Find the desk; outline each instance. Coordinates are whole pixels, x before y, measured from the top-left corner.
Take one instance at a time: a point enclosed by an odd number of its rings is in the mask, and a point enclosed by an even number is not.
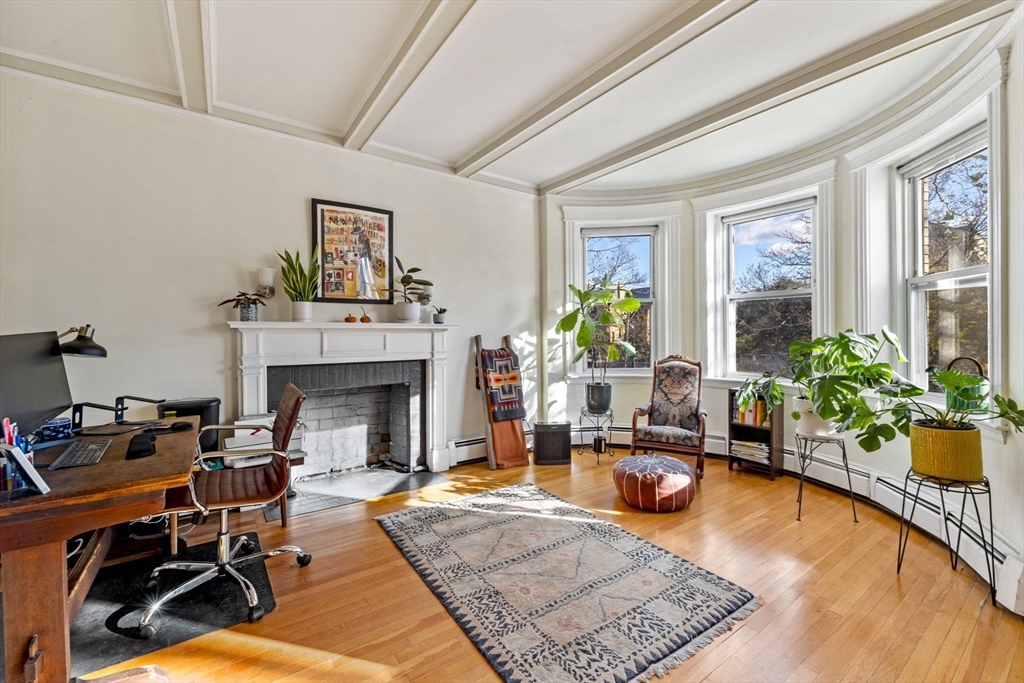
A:
[[[12,683],[23,680],[23,669],[32,635],[38,635],[38,648],[42,653],[38,681],[65,681],[70,679],[69,629],[110,542],[110,532],[96,535],[69,579],[66,558],[66,540],[76,535],[164,511],[165,489],[188,485],[196,448],[199,417],[190,417],[194,430],[157,436],[157,452],[150,457],[126,462],[127,442],[139,431],[109,438],[113,440],[99,464],[51,471],[44,467],[59,456],[63,448],[36,452],[37,469],[52,490],[48,494],[29,496],[0,503],[0,546],[4,611],[5,679]]]

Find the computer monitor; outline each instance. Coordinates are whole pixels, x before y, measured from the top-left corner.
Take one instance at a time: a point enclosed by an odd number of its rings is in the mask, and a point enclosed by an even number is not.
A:
[[[0,335],[0,418],[6,417],[18,424],[19,432],[26,436],[71,407],[72,399],[57,334],[53,331],[27,334]]]

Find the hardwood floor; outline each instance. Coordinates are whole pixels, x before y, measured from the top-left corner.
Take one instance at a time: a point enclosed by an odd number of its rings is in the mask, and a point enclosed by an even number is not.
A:
[[[295,517],[286,530],[253,512],[232,518],[232,532],[258,529],[263,547],[294,543],[315,556],[309,568],[298,568],[292,558],[276,557],[267,562],[279,607],[260,621],[208,634],[100,672],[105,673],[156,663],[169,671],[173,681],[499,681],[498,677],[373,518],[412,505],[423,505],[527,480],[703,567],[748,588],[764,600],[762,608],[658,681],[1024,681],[1024,620],[988,601],[988,585],[969,568],[950,569],[946,548],[917,532],[912,535],[902,575],[896,575],[897,521],[886,512],[858,503],[859,524],[853,522],[848,497],[814,485],[805,487],[802,523],[795,521],[797,480],[787,476],[772,482],[757,473],[728,470],[724,461],[710,460],[695,501],[682,512],[659,515],[632,510],[618,497],[611,480],[612,461],[604,458],[599,466],[590,453],[574,458],[572,466],[533,467],[491,472],[484,463],[453,469],[449,484]],[[213,538],[216,524],[208,523],[190,535],[190,543]]]

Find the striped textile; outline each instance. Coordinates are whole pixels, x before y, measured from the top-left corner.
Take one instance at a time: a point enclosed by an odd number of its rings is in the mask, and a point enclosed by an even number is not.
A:
[[[520,420],[526,417],[518,355],[510,348],[481,349],[480,357],[484,368],[478,368],[477,385],[479,389],[480,374],[483,376],[491,414],[490,419],[492,423],[511,420]]]
[[[640,455],[624,457],[613,467],[613,478],[617,491],[630,506],[652,512],[671,512],[685,508],[694,498],[696,491],[696,477],[690,467],[685,463],[672,457],[661,455]]]

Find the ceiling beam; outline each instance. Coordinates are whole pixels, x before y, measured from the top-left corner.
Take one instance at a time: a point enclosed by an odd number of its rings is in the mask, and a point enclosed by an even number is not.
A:
[[[833,54],[794,74],[733,99],[714,109],[682,122],[546,183],[541,186],[541,194],[561,193],[737,123],[902,56],[1012,12],[1016,6],[1015,0],[962,0],[955,3],[949,3],[850,48]]]
[[[354,149],[362,149],[379,126],[469,11],[475,0],[428,0],[399,48],[364,100],[353,121],[346,128],[345,146]]]
[[[183,107],[196,111],[209,112],[207,99],[203,19],[200,0],[165,0],[169,20],[174,61],[179,83]]]
[[[456,165],[456,173],[461,176],[470,176],[480,171],[529,140],[697,38],[752,5],[757,0],[708,0],[686,5],[672,17],[660,21],[657,27],[562,91],[550,98],[541,106],[526,114],[497,136],[484,143]]]

